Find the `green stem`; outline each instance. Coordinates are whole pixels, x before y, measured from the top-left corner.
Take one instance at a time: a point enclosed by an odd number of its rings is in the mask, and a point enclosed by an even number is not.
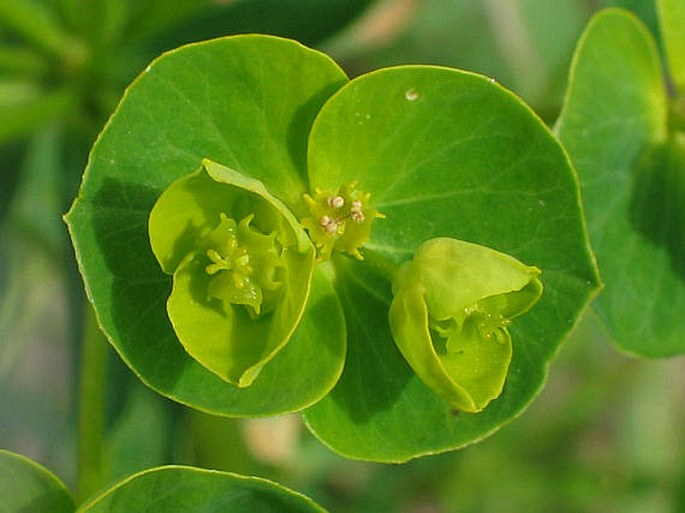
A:
[[[82,45],[63,30],[61,26],[36,4],[15,0],[1,0],[0,5],[0,23],[22,37],[29,43],[53,56],[58,56],[70,65],[74,65],[83,60],[84,52]]]
[[[78,457],[77,495],[81,502],[91,495],[103,485],[103,470],[102,451],[104,434],[108,349],[105,338],[99,328],[92,307],[88,304],[84,313],[84,329],[81,353],[81,369],[79,383]]]

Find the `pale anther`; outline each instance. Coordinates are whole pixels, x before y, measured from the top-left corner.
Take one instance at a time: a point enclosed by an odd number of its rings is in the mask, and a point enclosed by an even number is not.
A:
[[[332,220],[329,216],[325,215],[323,215],[320,219],[320,225],[323,227],[327,227],[332,221]]]
[[[345,201],[343,197],[338,195],[339,196],[328,196],[327,201],[328,205],[334,208],[340,208],[344,206]]]
[[[330,234],[335,234],[338,230],[338,224],[335,220],[331,220],[325,227],[326,231]]]
[[[351,217],[355,222],[360,223],[364,221],[365,220],[365,216],[363,212],[361,211],[352,211],[351,213]]]

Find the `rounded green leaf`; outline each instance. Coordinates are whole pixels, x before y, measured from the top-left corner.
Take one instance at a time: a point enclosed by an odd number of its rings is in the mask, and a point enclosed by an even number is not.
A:
[[[243,389],[230,385],[189,356],[174,333],[165,306],[172,289],[172,277],[162,271],[151,250],[148,232],[148,217],[156,200],[172,182],[197,170],[205,158],[222,164],[243,176],[269,184],[269,192],[289,208],[300,201],[306,189],[306,144],[311,123],[323,102],[348,79],[328,57],[290,40],[247,34],[190,45],[168,53],[153,62],[130,87],[93,148],[78,197],[66,217],[88,297],[93,303],[100,325],[119,354],[144,382],[164,395],[203,410],[230,415],[268,415],[297,410],[317,400],[330,389],[339,375],[345,350],[344,329],[329,334],[328,327],[342,325],[341,310],[326,273],[320,270],[314,278],[318,292],[310,297],[300,323],[287,344],[268,364],[250,388]],[[315,313],[321,308],[328,312],[325,317]]]
[[[684,233],[685,161],[677,133],[667,134],[667,100],[658,51],[651,35],[641,22],[628,12],[612,9],[597,14],[590,22],[578,45],[571,69],[568,92],[557,130],[579,173],[590,236],[606,287],[594,305],[618,346],[631,353],[652,357],[662,357],[685,351],[685,339],[682,334],[682,314],[685,310]]]
[[[508,329],[511,319],[528,310],[539,298],[542,292],[538,269],[526,266],[509,256],[485,247],[449,238],[435,238],[422,243],[412,260],[403,264],[393,281],[393,298],[389,312],[390,328],[396,343],[409,364],[426,385],[460,411],[479,412],[500,395],[507,375],[512,353],[512,342]]]
[[[75,509],[74,499],[61,481],[48,470],[29,459],[17,454],[0,449],[0,510],[4,513],[72,513]]]
[[[329,395],[304,413],[309,426],[322,441],[348,457],[393,462],[452,449],[480,440],[520,413],[540,390],[550,360],[598,288],[598,278],[588,246],[575,175],[561,146],[546,127],[519,99],[486,77],[451,69],[426,66],[407,66],[376,71],[351,81],[326,102],[314,124],[309,142],[309,185],[328,191],[355,180],[370,195],[370,205],[386,216],[373,224],[369,240],[360,251],[366,261],[356,262],[342,255],[333,259],[337,275],[336,285],[345,311],[348,336],[348,355],[342,377]],[[502,394],[480,413],[454,415],[450,403],[431,391],[411,369],[393,341],[386,315],[393,297],[387,277],[395,267],[412,258],[421,243],[435,237],[449,237],[487,246],[542,269],[546,291],[533,309],[511,325],[513,355]]]
[[[174,276],[172,291],[167,304],[170,319],[180,341],[191,356],[220,377],[240,387],[250,386],[261,370],[286,344],[301,319],[309,293],[315,257],[314,247],[287,207],[269,193],[263,184],[213,162],[205,161],[201,169],[172,183],[162,194],[153,207],[149,220],[151,246],[164,271]]]
[[[308,498],[273,482],[255,477],[248,477],[231,473],[178,466],[169,466],[156,468],[139,473],[123,480],[94,499],[84,504],[78,509],[78,513],[128,513],[142,511],[185,513],[212,513],[216,512],[247,513],[262,512],[295,513],[321,513],[326,512]]]

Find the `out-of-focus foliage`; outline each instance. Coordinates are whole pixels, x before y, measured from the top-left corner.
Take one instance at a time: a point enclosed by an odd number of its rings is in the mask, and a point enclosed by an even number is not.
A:
[[[572,160],[579,175],[590,236],[606,288],[596,302],[596,308],[619,348],[651,358],[685,353],[682,314],[685,309],[685,212],[682,207],[685,196],[685,134],[679,125],[684,116],[677,110],[685,92],[675,87],[672,100],[663,75],[667,68],[660,62],[654,39],[643,24],[626,10],[609,8],[592,18],[578,45],[571,70],[567,95],[556,129]],[[662,18],[664,27],[664,40],[670,53],[677,52],[671,77],[680,78],[678,45],[685,43],[685,35],[667,24],[678,15],[664,7]],[[685,10],[685,1],[674,0],[673,10],[677,4]]]

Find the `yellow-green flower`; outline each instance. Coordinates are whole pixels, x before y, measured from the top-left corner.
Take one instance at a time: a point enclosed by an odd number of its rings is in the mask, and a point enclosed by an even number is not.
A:
[[[259,182],[213,162],[205,161],[201,169],[172,183],[160,196],[150,215],[149,230],[152,249],[164,271],[173,275],[173,287],[167,303],[167,311],[175,332],[187,352],[201,364],[225,380],[241,387],[249,386],[261,370],[285,345],[300,321],[308,298],[315,259],[315,248],[290,211]]]
[[[396,343],[409,364],[426,385],[460,411],[479,412],[502,393],[512,355],[512,342],[508,327],[512,319],[529,309],[541,297],[542,287],[539,268],[524,265],[513,257],[483,246],[449,238],[436,238],[424,242],[418,249],[413,259],[401,266],[393,282],[393,298],[389,314],[390,326]]]

